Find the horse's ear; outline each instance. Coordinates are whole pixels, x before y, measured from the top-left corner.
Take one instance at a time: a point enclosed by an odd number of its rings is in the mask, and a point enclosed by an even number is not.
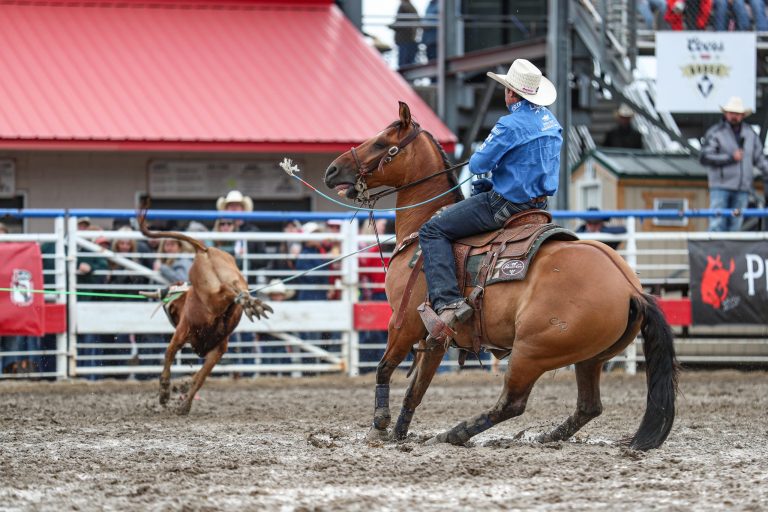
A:
[[[399,101],[399,117],[403,127],[408,127],[411,123],[411,115],[409,107],[405,102]]]

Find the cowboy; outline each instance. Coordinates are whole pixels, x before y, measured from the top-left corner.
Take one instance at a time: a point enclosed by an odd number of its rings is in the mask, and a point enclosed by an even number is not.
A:
[[[505,102],[510,114],[501,117],[470,160],[469,167],[473,175],[492,173],[490,190],[479,193],[440,212],[422,226],[419,232],[420,245],[424,255],[424,267],[431,305],[444,325],[438,321],[430,334],[434,339],[445,340],[446,325],[450,330],[456,322],[464,322],[472,316],[473,310],[458,289],[452,243],[456,239],[501,228],[512,215],[518,212],[535,208],[543,209],[547,207],[547,197],[553,195],[558,188],[562,139],[562,127],[547,107],[556,100],[555,86],[528,60],[516,59],[506,75],[486,73],[505,87]]]
[[[741,98],[735,96],[730,98],[726,104],[720,107],[724,117],[706,132],[699,161],[708,169],[708,182],[711,209],[742,210],[747,207],[750,194],[753,190],[754,173],[753,168],[757,167],[762,171],[764,184],[768,182],[768,163],[763,154],[763,144],[751,126],[743,122],[752,112],[745,107]],[[743,216],[718,216],[710,217],[709,231],[741,231]]]
[[[628,148],[633,149],[643,149],[643,142],[642,135],[638,130],[633,127],[631,123],[634,116],[634,111],[627,105],[622,103],[616,112],[617,125],[606,133],[603,144],[604,147]]]
[[[238,190],[231,190],[224,196],[218,198],[216,202],[216,207],[218,211],[236,213],[253,211],[253,200],[249,197],[243,194]],[[259,228],[252,223],[247,223],[240,219],[234,219],[234,231],[239,232],[258,232]],[[265,254],[266,250],[264,242],[256,241],[251,241],[247,243],[248,254],[253,255]],[[266,260],[260,259],[249,260],[249,269],[256,269],[266,266]]]

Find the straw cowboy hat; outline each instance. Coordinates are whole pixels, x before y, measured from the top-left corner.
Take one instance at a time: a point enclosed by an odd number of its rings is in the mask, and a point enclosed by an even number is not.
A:
[[[556,100],[557,94],[555,87],[547,78],[543,77],[541,71],[529,61],[524,59],[517,59],[511,65],[506,75],[500,75],[489,71],[487,75],[532,103],[542,106],[547,106],[552,104]]]
[[[266,287],[262,289],[263,293],[268,295],[277,294],[281,294],[285,296],[285,299],[289,299],[292,298],[296,291],[287,289],[287,288],[283,281],[279,279],[272,279]]]
[[[752,111],[744,106],[743,101],[739,96],[733,96],[729,98],[728,102],[720,107],[722,112],[728,112],[747,115],[751,115]]]
[[[224,197],[219,197],[216,203],[217,210],[224,210],[228,204],[234,203],[238,203],[242,204],[244,211],[253,211],[253,202],[251,198],[243,195],[239,190],[232,190]]]

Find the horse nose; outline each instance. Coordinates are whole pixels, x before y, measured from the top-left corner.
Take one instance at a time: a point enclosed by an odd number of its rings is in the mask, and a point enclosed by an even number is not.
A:
[[[339,175],[340,169],[333,163],[326,169],[324,181],[329,188],[333,188],[332,184],[334,179]]]

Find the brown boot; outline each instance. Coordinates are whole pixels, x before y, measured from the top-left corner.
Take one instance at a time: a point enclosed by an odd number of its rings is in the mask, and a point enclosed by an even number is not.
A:
[[[471,317],[474,311],[472,307],[463,299],[447,305],[440,309],[438,313],[439,317],[449,328],[453,328],[456,323],[463,323]]]

